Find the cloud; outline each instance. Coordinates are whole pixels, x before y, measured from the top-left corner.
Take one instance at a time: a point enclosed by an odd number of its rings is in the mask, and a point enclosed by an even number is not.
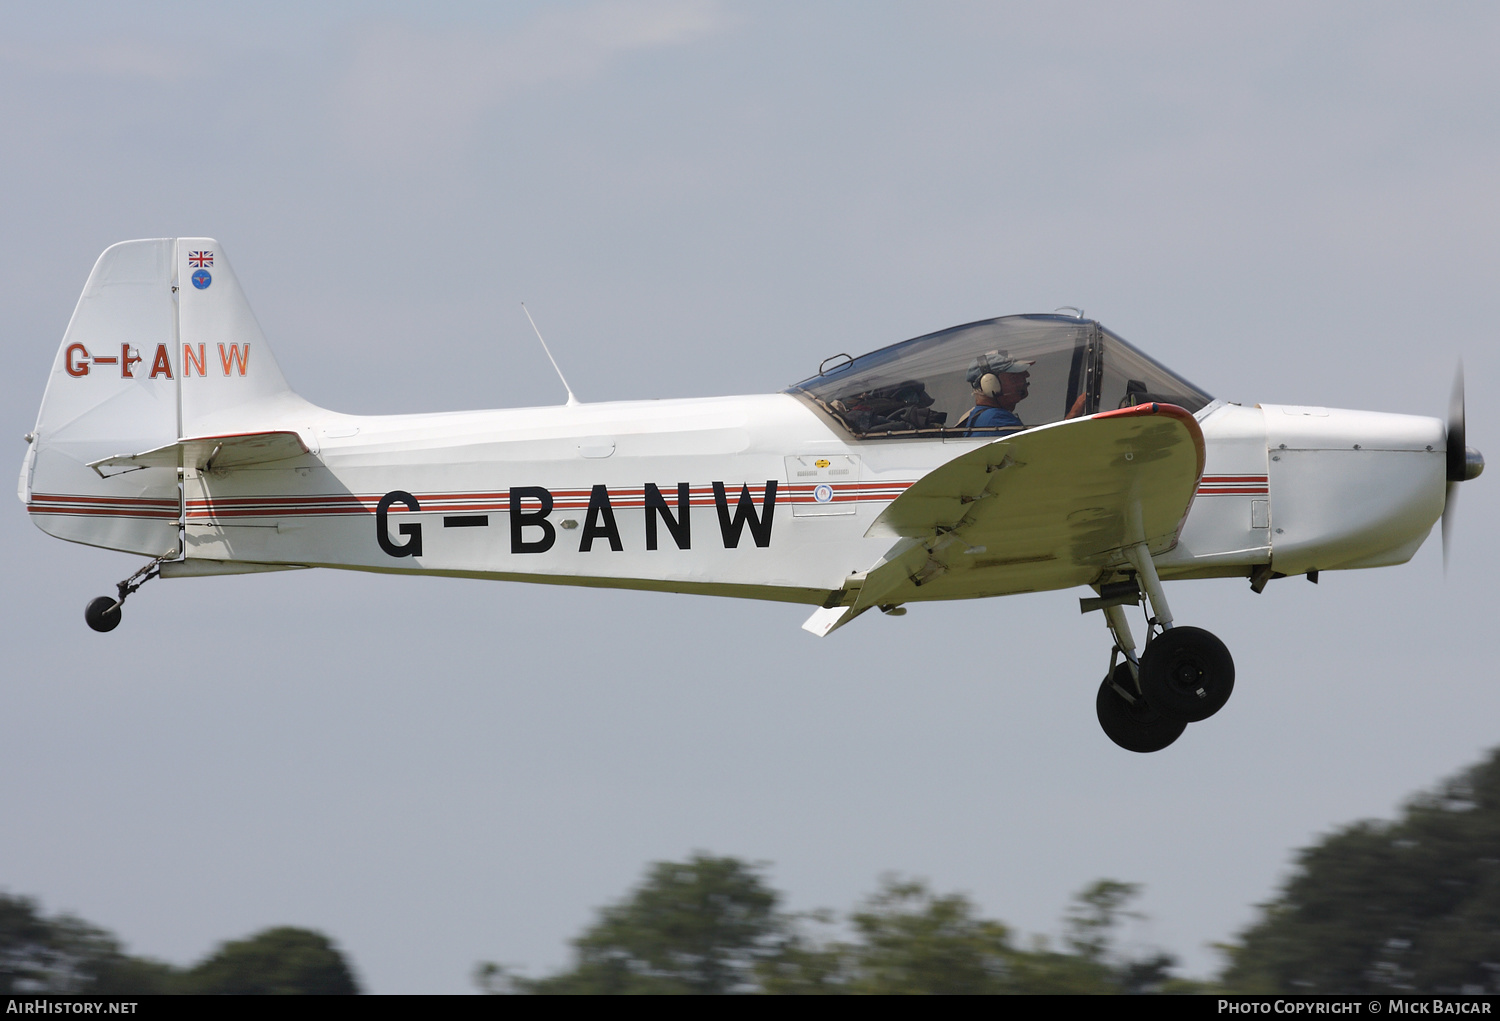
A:
[[[359,149],[390,157],[428,154],[433,147],[449,148],[467,138],[480,116],[527,88],[551,82],[583,81],[602,73],[613,61],[632,53],[687,44],[724,30],[728,20],[715,0],[610,0],[580,8],[545,11],[509,34],[457,30],[435,35],[390,22],[370,27],[356,37],[353,57],[335,92],[335,107],[344,137]]]

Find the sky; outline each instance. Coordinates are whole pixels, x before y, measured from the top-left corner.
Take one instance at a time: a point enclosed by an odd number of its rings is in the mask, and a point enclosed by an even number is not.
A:
[[[1188,379],[1225,399],[1444,415],[1458,359],[1466,368],[1470,444],[1492,453],[1499,363],[1491,309],[1500,262],[1500,10],[1487,3],[816,3],[621,0],[599,3],[5,4],[0,56],[0,403],[18,469],[55,351],[94,259],[114,241],[166,235],[218,238],[292,387],[316,405],[365,414],[558,404],[565,396],[518,305],[526,301],[580,400],[588,401],[771,392],[813,373],[820,360],[990,316],[1078,306]],[[1236,657],[1237,691],[1224,711],[1155,756],[1122,752],[1099,732],[1092,703],[1110,648],[1100,615],[1080,616],[1074,591],[914,607],[902,618],[868,615],[823,640],[799,630],[806,607],[726,599],[318,571],[154,582],[132,598],[115,633],[89,632],[81,609],[139,566],[138,558],[60,542],[32,527],[18,503],[0,517],[9,578],[1,587],[0,888],[107,926],[136,953],[189,964],[225,940],[281,923],[321,929],[348,954],[373,993],[465,993],[484,959],[538,976],[568,963],[568,941],[655,862],[703,851],[761,862],[792,910],[850,909],[890,871],[963,893],[1022,933],[1055,933],[1071,894],[1100,877],[1145,884],[1126,949],[1169,949],[1198,977],[1286,875],[1296,849],[1355,819],[1380,816],[1500,743],[1500,693],[1482,636],[1493,626],[1500,498],[1487,476],[1463,488],[1447,574],[1436,535],[1404,566],[1278,581],[1256,596],[1243,579],[1167,584],[1176,619],[1219,634]]]

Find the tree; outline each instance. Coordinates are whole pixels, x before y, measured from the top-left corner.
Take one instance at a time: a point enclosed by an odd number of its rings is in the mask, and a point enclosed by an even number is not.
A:
[[[1275,899],[1260,907],[1261,916],[1228,951],[1225,985],[1243,991],[1323,993],[1500,992],[1500,752],[1498,748],[1487,760],[1411,800],[1395,822],[1361,820],[1298,852],[1296,867]]]
[[[1177,962],[1174,955],[1157,950],[1141,958],[1122,957],[1114,951],[1114,934],[1123,919],[1144,919],[1143,915],[1125,907],[1140,894],[1141,885],[1102,878],[1077,893],[1065,917],[1065,942],[1079,959],[1107,970],[1111,984],[1120,992],[1131,994],[1167,991],[1200,992],[1197,984],[1171,979],[1170,972]]]
[[[1125,909],[1139,887],[1105,879],[1081,891],[1068,918],[1070,952],[1054,950],[1041,938],[1025,949],[1016,946],[1005,923],[984,917],[963,893],[937,894],[924,881],[885,876],[878,891],[847,917],[849,939],[822,934],[836,922],[830,911],[792,917],[775,912],[779,896],[764,884],[756,868],[734,859],[699,855],[684,863],[655,863],[629,898],[600,912],[598,921],[574,942],[577,963],[566,972],[540,979],[527,979],[491,962],[478,966],[475,981],[487,992],[606,994],[610,993],[939,994],[1032,993],[1092,993],[1160,991],[1169,985],[1173,958],[1163,953],[1139,960],[1121,959],[1112,950],[1111,935],[1120,918],[1140,917]],[[1200,991],[1189,983],[1174,984],[1183,991]]]
[[[849,948],[850,991],[864,993],[980,994],[1007,991],[1016,953],[1010,942],[1010,930],[1001,922],[980,918],[974,905],[962,894],[937,895],[922,882],[885,877],[880,890],[850,919],[860,940]]]
[[[1065,918],[1066,941],[1076,954],[1086,960],[1103,963],[1110,948],[1114,930],[1122,918],[1140,918],[1139,913],[1125,910],[1125,905],[1139,894],[1140,885],[1104,879],[1097,881],[1076,894]]]
[[[813,938],[807,931],[809,921],[826,926],[834,920],[828,912],[783,920],[784,934],[776,953],[759,962],[758,973],[763,990],[769,993],[977,994],[1007,991],[1015,954],[1006,925],[979,917],[973,904],[962,894],[937,895],[922,881],[885,876],[878,891],[848,918],[857,939],[850,941]]]
[[[657,862],[650,867],[642,883],[624,901],[600,911],[598,921],[573,943],[578,961],[569,972],[534,980],[512,975],[495,964],[481,965],[476,978],[489,991],[513,990],[531,993],[680,993],[719,994],[752,990],[755,962],[771,952],[780,927],[775,911],[778,895],[764,884],[756,867],[737,860],[697,854],[685,863]]]
[[[1166,971],[1175,962],[1167,955],[1157,955],[1148,961],[1113,961],[1111,935],[1120,917],[1140,917],[1123,906],[1140,891],[1137,885],[1102,879],[1079,893],[1068,914],[1066,943],[1074,953],[1056,952],[1045,938],[1034,938],[1027,949],[1014,945],[1010,929],[1000,921],[981,918],[975,906],[962,894],[937,895],[921,882],[886,878],[880,891],[850,918],[859,939],[844,949],[847,988],[852,992],[887,993],[1104,993],[1132,991],[1166,980]]]
[[[359,991],[352,972],[343,956],[327,937],[315,931],[292,927],[269,928],[243,940],[223,943],[215,952],[185,974],[182,985],[185,992],[200,994],[355,994]]]
[[[34,902],[29,899],[0,894],[0,993],[7,994],[49,988],[49,980],[58,965],[50,924],[39,916]]]
[[[38,992],[72,994],[170,993],[175,969],[165,963],[126,955],[119,941],[109,932],[70,915],[43,917],[32,899],[0,894],[0,994]]]
[[[228,942],[188,971],[156,960],[128,955],[117,937],[102,928],[70,915],[43,917],[33,899],[0,894],[0,994],[53,993],[80,995],[111,995],[201,993],[358,993],[353,975],[341,954],[324,935],[304,929],[274,927],[240,942]]]

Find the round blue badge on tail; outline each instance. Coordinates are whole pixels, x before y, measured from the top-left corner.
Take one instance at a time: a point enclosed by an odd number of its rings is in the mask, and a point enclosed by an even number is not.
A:
[[[206,270],[200,269],[192,274],[191,280],[195,288],[202,290],[208,288],[212,281],[211,274]]]

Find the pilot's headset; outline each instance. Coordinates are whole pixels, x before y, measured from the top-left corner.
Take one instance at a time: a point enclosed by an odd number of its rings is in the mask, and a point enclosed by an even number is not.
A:
[[[1002,384],[998,377],[999,374],[1023,371],[1032,362],[1019,362],[1013,358],[1004,350],[993,350],[975,357],[965,377],[973,389],[991,397],[997,397],[1002,391]]]

